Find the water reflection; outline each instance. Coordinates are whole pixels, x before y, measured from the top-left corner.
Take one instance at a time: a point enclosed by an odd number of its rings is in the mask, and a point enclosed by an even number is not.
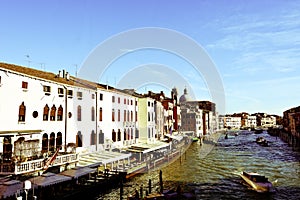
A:
[[[285,143],[278,138],[268,135],[266,131],[258,135],[252,132],[246,131],[241,131],[238,136],[230,139],[226,139],[222,135],[216,145],[206,157],[202,157],[203,147],[198,142],[193,144],[182,159],[182,163],[178,160],[171,165],[162,169],[165,188],[174,188],[180,185],[186,190],[191,190],[195,192],[198,199],[294,199],[299,199],[300,193],[300,157],[299,153],[294,151]],[[247,185],[243,185],[241,178],[236,174],[244,170],[258,172],[268,177],[270,181],[278,180],[275,185],[277,192],[273,194],[268,194],[258,193],[252,190]],[[129,187],[125,188],[125,195],[131,193],[143,183],[145,186],[151,178],[153,187],[152,191],[158,190],[159,172],[155,171],[134,178],[126,183]],[[98,199],[119,199],[119,189],[114,189],[107,194],[98,196]],[[269,142],[269,147],[264,147],[254,142],[259,135],[266,138]]]

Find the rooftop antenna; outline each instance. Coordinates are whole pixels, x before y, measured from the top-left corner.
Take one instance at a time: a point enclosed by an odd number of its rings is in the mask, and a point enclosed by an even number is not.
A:
[[[77,77],[78,73],[77,75],[78,71],[77,73],[78,69],[77,70],[78,65],[76,64],[74,64],[75,68],[75,77]]]
[[[30,61],[30,56],[28,54],[24,56],[27,58],[28,66],[29,67],[30,67],[31,59]]]
[[[38,63],[41,65],[41,69],[45,71],[45,63]]]

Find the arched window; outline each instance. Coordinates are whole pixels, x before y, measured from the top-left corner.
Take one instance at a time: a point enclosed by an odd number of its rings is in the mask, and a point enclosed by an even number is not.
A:
[[[61,105],[60,106],[58,109],[57,116],[57,121],[62,121],[63,119],[63,109]]]
[[[78,105],[77,110],[77,120],[80,121],[81,121],[81,107],[82,106]]]
[[[100,107],[99,112],[99,121],[102,121],[103,112],[102,107]]]
[[[126,122],[126,110],[124,110],[124,122]]]
[[[118,131],[118,141],[121,141],[121,132],[119,128]]]
[[[120,123],[120,109],[118,109],[118,120]]]
[[[131,113],[131,122],[133,122],[133,111],[131,111],[130,115]]]
[[[115,111],[116,110],[112,109],[112,121],[115,121]]]
[[[49,146],[49,150],[50,152],[54,152],[55,150],[55,134],[53,131],[50,135]]]
[[[42,137],[42,153],[47,153],[48,151],[48,134],[46,133],[44,133]]]
[[[56,150],[57,148],[61,149],[62,145],[62,133],[60,132],[57,133],[56,144]]]
[[[96,143],[96,135],[94,129],[91,133],[91,140],[90,144],[93,145],[97,144]]]
[[[95,121],[95,110],[94,105],[91,109],[91,121]]]
[[[127,136],[126,130],[125,128],[124,131],[124,142],[126,139],[126,134]]]
[[[43,119],[44,121],[48,121],[49,115],[49,106],[46,104],[43,111]]]
[[[116,133],[114,129],[112,131],[112,138],[113,142],[116,142]]]
[[[148,112],[148,121],[150,121],[150,112]]]
[[[98,143],[99,141],[99,144],[104,144],[104,132],[103,134],[102,130],[100,130],[99,135],[98,139],[99,137],[98,141],[99,139]]]
[[[82,138],[83,140],[81,132],[79,130],[76,136],[76,147],[82,147]]]
[[[50,112],[50,121],[55,121],[56,112],[56,108],[55,105],[53,105]]]
[[[25,122],[26,105],[25,107],[24,102],[22,102],[22,103],[19,107],[19,114],[18,121],[21,122]]]

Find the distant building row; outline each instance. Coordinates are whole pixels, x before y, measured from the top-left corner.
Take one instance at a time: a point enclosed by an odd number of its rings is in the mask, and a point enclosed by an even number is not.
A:
[[[232,115],[219,116],[219,122],[220,128],[221,128],[244,129],[261,127],[259,128],[269,128],[278,126],[277,122],[280,118],[279,116],[273,115],[269,115],[265,113],[257,113],[253,114],[243,113],[236,113]]]

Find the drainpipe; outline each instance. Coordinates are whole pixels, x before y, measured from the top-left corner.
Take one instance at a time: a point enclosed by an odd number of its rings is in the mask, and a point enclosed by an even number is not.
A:
[[[95,97],[96,103],[95,101],[96,106],[95,106],[96,108],[95,113],[96,111],[95,115],[95,119],[96,123],[95,122],[96,128],[96,134],[95,138],[96,146],[96,152],[98,149],[98,100],[97,91],[97,87],[95,93]]]
[[[62,86],[65,88],[65,114],[64,112],[65,120],[65,139],[64,143],[65,147],[64,150],[66,154],[67,148],[67,141],[66,143],[67,139],[67,127],[68,113],[67,108],[68,108],[67,104],[68,106],[68,101],[67,101],[68,99],[67,94],[68,96],[68,91],[66,86]]]

